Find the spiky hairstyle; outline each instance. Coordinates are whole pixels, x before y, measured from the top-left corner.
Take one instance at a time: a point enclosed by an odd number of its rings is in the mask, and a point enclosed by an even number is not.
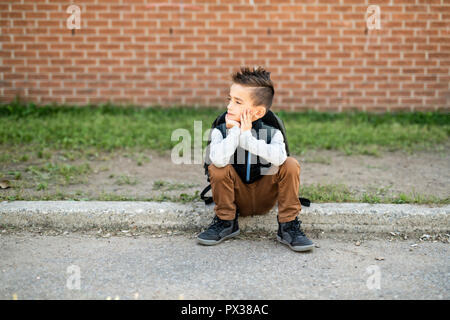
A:
[[[250,96],[254,105],[258,106],[262,105],[266,107],[266,112],[271,107],[273,99],[274,93],[274,89],[273,84],[270,78],[270,72],[266,71],[263,67],[258,66],[251,69],[248,67],[241,67],[239,71],[232,74],[232,80],[235,84],[239,84],[246,87],[250,87],[253,89]]]

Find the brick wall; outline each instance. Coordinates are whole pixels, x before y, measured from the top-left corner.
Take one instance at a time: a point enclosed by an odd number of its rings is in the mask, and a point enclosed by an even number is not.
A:
[[[450,0],[164,0],[83,0],[68,1],[46,0],[0,0],[0,24],[0,102],[8,102],[16,97],[41,104],[50,102],[80,104],[108,102],[147,105],[155,104],[170,105],[175,104],[224,106],[230,83],[230,74],[242,65],[263,65],[271,72],[275,85],[274,109],[301,110],[308,109],[342,111],[354,108],[367,111],[426,110],[450,110]],[[366,10],[371,3],[380,7],[381,29],[366,30]],[[67,28],[68,8],[73,3],[81,8],[81,28],[73,33]]]

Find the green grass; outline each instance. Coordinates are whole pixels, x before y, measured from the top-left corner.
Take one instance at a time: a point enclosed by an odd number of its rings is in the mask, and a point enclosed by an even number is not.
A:
[[[162,190],[166,191],[175,190],[179,190],[186,189],[198,186],[198,184],[196,184],[174,183],[169,181],[160,180],[156,180],[153,184],[153,190]]]
[[[194,121],[202,121],[202,134],[210,127],[213,120],[226,109],[170,107],[166,108],[158,106],[147,108],[108,105],[92,106],[59,106],[53,105],[41,106],[16,103],[0,105],[0,164],[19,163],[13,170],[0,172],[0,178],[8,175],[20,187],[14,195],[0,194],[0,200],[127,200],[187,202],[200,200],[198,191],[192,194],[166,195],[166,191],[187,189],[197,185],[171,183],[164,181],[155,181],[152,190],[159,190],[160,194],[153,198],[137,198],[124,195],[106,194],[95,196],[81,192],[69,194],[62,190],[49,192],[49,186],[82,183],[92,171],[88,161],[97,158],[104,151],[126,150],[125,154],[133,160],[138,166],[150,161],[147,157],[135,151],[151,149],[165,153],[170,151],[180,141],[171,141],[171,133],[178,128],[187,129],[193,137]],[[442,150],[448,147],[450,131],[450,117],[449,113],[427,112],[371,114],[366,112],[324,113],[311,111],[303,112],[287,112],[274,110],[285,123],[291,154],[300,155],[309,150],[337,150],[348,154],[364,154],[377,156],[386,151],[402,150],[410,152],[423,149]],[[362,194],[353,192],[343,185],[310,185],[301,187],[301,196],[316,202],[355,202],[388,203],[449,204],[449,200],[414,193],[408,194],[387,195],[386,190],[369,191]],[[140,182],[134,177],[123,175],[113,177],[117,185],[135,185]],[[304,161],[331,164],[330,160],[320,156],[312,156]],[[26,196],[23,188],[32,186],[40,195]],[[70,164],[66,162],[86,158],[81,164]]]
[[[371,114],[363,112],[341,113],[320,113],[316,112],[294,113],[279,112],[279,115],[283,120],[287,129],[290,148],[292,153],[300,154],[309,149],[330,149],[343,151],[347,154],[360,154],[379,155],[380,151],[391,150],[389,151],[400,150],[411,151],[417,149],[423,149],[429,146],[434,146],[448,142],[450,133],[450,115],[441,113],[429,112]]]
[[[450,204],[450,198],[441,198],[431,195],[423,195],[414,191],[409,193],[400,193],[388,195],[387,192],[387,188],[379,188],[375,190],[368,191],[361,194],[350,190],[346,185],[340,184],[329,184],[325,185],[317,184],[311,184],[313,185],[301,186],[299,195],[309,199],[313,202],[319,203],[330,202],[352,202],[375,203],[393,203],[400,204],[404,203],[415,204],[437,204],[441,205]]]
[[[171,133],[178,128],[185,128],[193,135],[194,121],[203,121],[203,133],[209,128],[212,122],[223,110],[207,108],[185,108],[179,107],[165,108],[157,106],[149,108],[128,107],[107,105],[95,106],[37,106],[33,104],[10,103],[5,105],[0,105],[0,145],[6,150],[16,150],[20,147],[24,152],[18,157],[6,152],[0,154],[0,162],[17,161],[26,161],[31,157],[48,158],[53,150],[64,152],[69,159],[88,153],[94,157],[98,151],[110,151],[118,149],[149,149],[161,151],[170,151],[180,141],[171,141]],[[285,123],[291,154],[302,154],[307,150],[339,150],[347,154],[362,154],[377,155],[386,150],[403,150],[410,151],[432,147],[439,149],[449,141],[450,127],[450,115],[436,112],[427,112],[371,114],[363,112],[340,113],[300,112],[275,111]],[[207,146],[204,140],[203,147]]]
[[[116,181],[114,182],[118,185],[136,185],[138,182],[137,178],[132,176],[126,175],[118,175]]]
[[[450,204],[450,198],[441,198],[430,195],[423,195],[413,192],[408,194],[404,193],[400,193],[393,195],[385,195],[383,190],[377,190],[366,192],[361,195],[351,191],[344,185],[324,185],[316,184],[312,185],[302,186],[300,191],[299,196],[310,199],[314,203],[338,202],[342,203],[345,202],[384,203],[407,204],[422,204],[445,205]],[[114,201],[153,201],[160,202],[164,201],[186,203],[197,201],[202,201],[200,198],[200,189],[192,193],[181,193],[177,195],[170,195],[163,191],[157,195],[152,197],[139,197],[120,194],[101,193],[97,196],[93,196],[82,191],[76,191],[75,194],[61,191],[47,192],[46,187],[42,187],[42,193],[38,195],[25,195],[22,190],[17,190],[15,194],[7,196],[0,193],[0,201],[30,200],[75,200],[79,201],[83,200]]]
[[[81,177],[87,174],[92,172],[90,165],[86,163],[79,165],[74,165],[62,163],[56,163],[50,162],[40,166],[36,166],[30,165],[24,170],[31,173],[33,177],[41,181],[53,181],[58,180],[62,184],[76,184],[82,182]]]

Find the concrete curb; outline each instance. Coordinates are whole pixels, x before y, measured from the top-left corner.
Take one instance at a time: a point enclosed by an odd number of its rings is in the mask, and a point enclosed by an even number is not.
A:
[[[104,230],[128,230],[136,227],[136,230],[155,232],[171,230],[177,231],[198,232],[209,225],[214,214],[214,204],[205,206],[203,202],[188,203],[112,201],[4,201],[0,203],[0,227],[9,227],[23,229],[37,227],[73,231],[84,231],[102,228]],[[312,203],[310,207],[303,207],[299,216],[303,229],[316,237],[323,237],[329,234],[353,236],[376,237],[394,232],[402,235],[443,234],[450,234],[450,205],[439,207],[432,207],[425,205],[349,203]],[[239,221],[241,232],[256,232],[273,234],[277,229],[277,205],[267,215],[240,217]]]

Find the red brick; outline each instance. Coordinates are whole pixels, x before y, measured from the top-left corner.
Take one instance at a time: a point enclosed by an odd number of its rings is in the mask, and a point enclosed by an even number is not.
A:
[[[194,2],[200,9],[181,9],[175,6],[148,8],[139,0],[131,0],[126,3],[116,0],[86,0],[81,6],[82,29],[73,34],[66,27],[65,5],[58,1],[11,1],[11,12],[8,4],[0,4],[1,50],[2,65],[0,71],[4,74],[1,101],[12,99],[19,92],[35,102],[94,103],[104,102],[145,104],[160,103],[169,105],[173,103],[222,105],[229,86],[230,74],[242,65],[264,65],[271,73],[277,89],[275,100],[278,110],[313,110],[341,111],[357,109],[375,112],[386,110],[443,110],[447,104],[450,58],[448,23],[449,9],[438,0],[372,0],[367,3],[381,6],[381,30],[365,31],[364,15],[367,8],[360,0],[312,0],[295,3],[289,0],[274,0],[269,3],[257,3],[255,8],[238,0],[198,0]]]

